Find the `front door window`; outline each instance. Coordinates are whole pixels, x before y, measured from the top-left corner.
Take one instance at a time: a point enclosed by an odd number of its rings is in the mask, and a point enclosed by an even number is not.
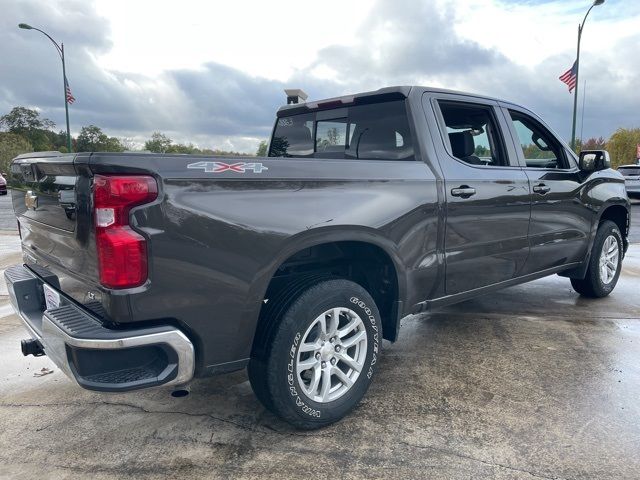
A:
[[[533,168],[550,169],[564,169],[569,168],[563,147],[553,136],[550,132],[537,122],[524,114],[510,110],[509,112],[522,150],[527,167]]]

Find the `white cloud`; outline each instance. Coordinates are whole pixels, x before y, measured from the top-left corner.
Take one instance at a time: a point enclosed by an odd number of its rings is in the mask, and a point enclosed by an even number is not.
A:
[[[517,64],[532,68],[538,65],[551,56],[562,55],[575,56],[577,37],[577,27],[592,2],[581,0],[570,0],[551,2],[519,2],[495,0],[466,0],[462,9],[461,2],[453,0],[439,0],[441,5],[447,6],[455,11],[455,31],[460,37],[475,41],[488,48],[496,49]],[[640,21],[640,2],[610,2],[594,7],[588,17],[583,36],[581,47],[585,61],[592,55],[605,55],[621,41],[630,35],[638,32]]]
[[[43,28],[67,45],[69,79],[77,101],[71,108],[72,130],[77,133],[81,126],[92,123],[103,127],[109,134],[127,137],[141,144],[155,129],[169,134],[174,140],[211,148],[233,146],[234,150],[253,151],[259,140],[268,136],[275,110],[284,100],[283,87],[302,87],[315,99],[398,84],[420,84],[474,91],[520,102],[541,114],[566,137],[571,110],[571,98],[556,77],[570,65],[574,55],[575,29],[590,1],[404,0],[299,2],[292,0],[268,2],[139,1],[27,0],[4,2],[0,19],[0,55],[3,59],[3,76],[0,85],[0,114],[17,105],[39,106],[44,115],[63,125],[59,62],[51,45],[37,33],[18,30],[15,24],[25,21]],[[589,78],[585,128],[585,136],[607,136],[618,126],[636,126],[640,99],[635,93],[640,76],[640,66],[636,66],[640,2],[609,0],[591,13],[583,41],[582,78]]]
[[[320,2],[303,2],[296,0],[214,2],[210,1],[182,0],[178,3],[154,0],[97,0],[96,5],[97,12],[110,20],[113,48],[99,59],[106,68],[151,75],[167,70],[187,68],[192,69],[208,62],[215,62],[235,68],[254,76],[285,81],[297,70],[306,67],[322,47],[336,42],[348,43],[354,40],[354,33],[374,4],[369,0],[324,0]]]

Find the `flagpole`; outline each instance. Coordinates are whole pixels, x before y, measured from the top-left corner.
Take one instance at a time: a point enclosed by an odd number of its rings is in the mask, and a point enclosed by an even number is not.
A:
[[[578,34],[576,68],[576,80],[574,92],[574,98],[573,115],[572,126],[571,145],[571,149],[575,152],[576,140],[575,136],[576,130],[577,104],[578,99],[579,81],[579,75],[580,53],[580,46],[582,30],[582,25],[578,25]]]
[[[27,30],[35,30],[46,36],[54,45],[62,61],[63,77],[63,88],[65,104],[66,125],[67,133],[67,149],[70,154],[72,150],[72,145],[70,133],[68,108],[67,91],[67,86],[66,71],[64,55],[64,45],[61,43],[60,45],[48,34],[42,30],[25,23],[20,23],[17,27]]]
[[[580,49],[581,37],[584,26],[588,16],[590,12],[594,6],[602,5],[605,0],[595,0],[591,6],[586,13],[584,18],[581,24],[579,24],[578,29],[577,55],[576,60],[576,80],[574,96],[573,119],[572,124],[571,147],[575,152],[575,138],[576,128],[577,106],[578,97],[579,75],[580,53]]]
[[[583,99],[581,115],[581,129],[580,133],[581,147],[582,149],[584,146],[584,139],[583,135],[584,123],[585,104],[586,100],[586,83],[587,83],[586,79],[585,79],[583,87]]]
[[[68,153],[72,153],[72,144],[70,132],[69,115],[68,107],[67,86],[68,84],[66,76],[66,72],[64,52],[64,45],[65,44],[61,43],[61,55],[63,71],[63,84],[65,104],[66,125],[67,137],[67,149]]]

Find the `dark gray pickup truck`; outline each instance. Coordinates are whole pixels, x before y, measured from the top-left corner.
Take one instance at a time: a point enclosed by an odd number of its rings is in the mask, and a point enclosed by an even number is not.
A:
[[[10,190],[22,240],[24,263],[5,271],[11,302],[33,337],[23,342],[23,354],[46,355],[82,387],[100,391],[124,391],[161,385],[184,386],[190,379],[246,368],[255,393],[267,408],[299,428],[315,428],[338,420],[350,411],[364,395],[379,363],[383,338],[395,342],[402,317],[552,274],[569,277],[576,292],[587,297],[604,297],[612,291],[620,274],[629,228],[629,204],[622,175],[609,168],[609,156],[602,150],[575,155],[536,115],[518,105],[475,95],[417,87],[395,87],[350,96],[284,106],[278,111],[267,158],[244,158],[143,154],[78,154],[38,153],[17,157],[11,165]]]

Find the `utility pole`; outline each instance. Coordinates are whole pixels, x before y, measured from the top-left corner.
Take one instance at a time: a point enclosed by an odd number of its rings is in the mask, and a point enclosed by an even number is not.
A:
[[[575,135],[576,131],[577,106],[578,98],[579,77],[580,55],[581,38],[585,23],[590,12],[594,6],[598,6],[603,4],[605,0],[595,0],[587,12],[582,22],[578,27],[577,55],[576,60],[576,84],[574,92],[573,121],[572,122],[571,149],[575,151],[575,143],[576,139]]]
[[[72,151],[72,144],[70,132],[70,128],[68,106],[67,87],[66,70],[64,52],[64,43],[59,44],[49,35],[44,31],[24,23],[19,23],[19,28],[27,30],[34,30],[38,31],[47,37],[54,45],[62,61],[63,83],[63,95],[65,103],[66,128],[67,140],[67,149],[70,154]]]

